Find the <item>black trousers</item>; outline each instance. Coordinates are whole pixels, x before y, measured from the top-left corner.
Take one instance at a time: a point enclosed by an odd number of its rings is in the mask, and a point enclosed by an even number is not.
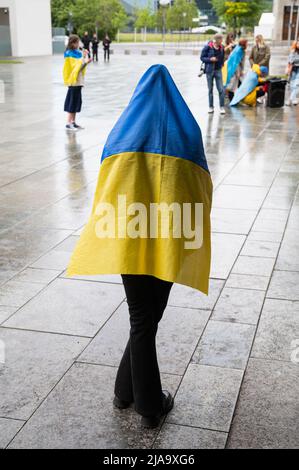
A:
[[[98,50],[93,50],[93,61],[98,61]]]
[[[130,318],[130,336],[118,369],[115,385],[115,394],[119,399],[130,402],[134,401],[136,411],[144,416],[150,416],[162,412],[162,389],[156,351],[156,336],[158,324],[162,317],[167,304],[172,283],[161,280],[152,276],[142,275],[122,275],[123,282],[127,298]]]
[[[108,59],[107,60],[109,61],[110,57],[110,49],[108,48],[104,48],[104,60]]]

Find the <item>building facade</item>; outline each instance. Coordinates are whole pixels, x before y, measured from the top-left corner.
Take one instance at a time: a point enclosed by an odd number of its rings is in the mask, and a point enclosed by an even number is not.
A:
[[[283,42],[289,42],[295,40],[295,38],[298,38],[299,32],[299,0],[274,0],[273,7],[273,12],[275,20],[273,34],[273,40],[278,43]]]
[[[52,54],[51,19],[51,15],[50,0],[0,0],[0,56],[11,56],[20,57],[31,56],[48,55]]]

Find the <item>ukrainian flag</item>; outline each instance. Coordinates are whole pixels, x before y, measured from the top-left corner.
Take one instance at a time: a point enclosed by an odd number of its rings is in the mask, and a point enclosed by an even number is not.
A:
[[[82,69],[83,64],[84,65],[83,54],[80,50],[71,50],[67,49],[64,54],[64,61],[63,74],[64,84],[67,86],[73,86],[76,84],[81,68],[83,76],[86,72],[86,68]]]
[[[230,106],[236,106],[240,101],[244,100],[246,105],[247,104],[251,106],[256,106],[256,89],[259,83],[259,78],[261,75],[260,65],[254,64],[251,70],[248,71],[240,87],[236,91],[234,95],[233,99],[230,104]]]
[[[225,88],[228,84],[229,84],[244,56],[245,52],[243,48],[239,45],[237,45],[233,50],[230,55],[228,59],[224,64],[222,71],[223,84]]]
[[[210,242],[210,215],[212,196],[212,183],[205,155],[200,128],[178,90],[167,69],[162,65],[154,65],[148,69],[141,79],[127,107],[110,133],[102,154],[102,161],[91,215],[71,258],[67,271],[68,275],[125,274],[143,274],[152,275],[163,280],[184,284],[208,293],[211,251]],[[203,207],[202,220],[202,240],[200,246],[187,246],[191,239],[190,231],[182,230],[180,237],[176,218],[184,204],[189,204],[192,229],[197,224],[194,209],[195,202]],[[147,230],[151,221],[150,208],[156,204],[172,207],[173,211],[160,213],[159,224],[154,234]],[[170,217],[171,234],[166,235],[161,228],[166,217]],[[112,219],[109,207],[114,207],[118,222],[117,228]]]

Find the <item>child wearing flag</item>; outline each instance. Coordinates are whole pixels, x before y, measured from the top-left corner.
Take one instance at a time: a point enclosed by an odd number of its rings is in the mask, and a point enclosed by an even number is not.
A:
[[[212,183],[205,155],[200,128],[177,88],[166,67],[162,65],[154,65],[147,70],[138,84],[132,98],[109,135],[102,154],[101,165],[92,211],[68,266],[67,275],[121,274],[127,299],[131,327],[128,341],[119,366],[114,387],[114,406],[124,410],[134,403],[135,410],[141,415],[141,425],[148,428],[158,427],[162,417],[172,409],[175,401],[170,393],[162,389],[155,342],[158,324],[162,317],[174,282],[190,286],[208,294],[211,251],[210,242],[210,215],[212,196]],[[152,217],[152,210],[159,207],[158,218]]]
[[[64,84],[68,86],[68,90],[64,106],[64,111],[68,113],[67,118],[66,131],[77,131],[83,128],[76,123],[76,114],[81,111],[82,103],[82,88],[84,85],[84,78],[87,64],[93,60],[88,57],[87,52],[81,53],[83,52],[79,49],[80,39],[77,35],[70,35],[67,48],[64,54],[64,63],[63,72]]]

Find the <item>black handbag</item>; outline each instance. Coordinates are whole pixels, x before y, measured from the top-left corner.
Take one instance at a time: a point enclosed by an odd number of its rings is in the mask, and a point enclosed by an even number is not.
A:
[[[200,73],[199,71],[198,77],[202,77],[206,72],[205,67],[205,63],[203,62],[201,62]]]

